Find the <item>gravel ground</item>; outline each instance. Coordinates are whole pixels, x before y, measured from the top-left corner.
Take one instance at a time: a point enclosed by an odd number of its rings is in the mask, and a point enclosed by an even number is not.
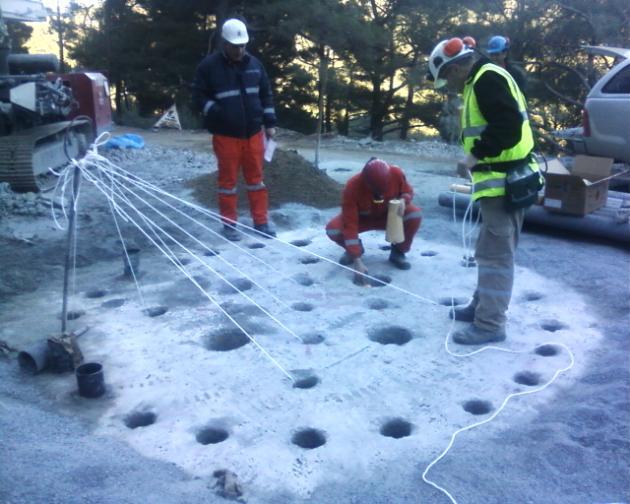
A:
[[[548,278],[561,281],[587,299],[604,339],[594,350],[578,383],[570,386],[556,385],[562,390],[528,420],[511,422],[509,406],[502,416],[501,429],[489,425],[463,435],[446,457],[430,473],[436,483],[444,485],[463,503],[630,503],[630,256],[628,249],[609,242],[531,227],[524,231],[516,263]],[[126,503],[147,502],[174,503],[221,502],[212,479],[196,479],[172,464],[145,458],[117,438],[93,435],[94,424],[108,404],[83,407],[75,400],[42,393],[46,375],[26,379],[17,369],[14,355],[0,355],[0,503]],[[52,226],[47,211],[37,198],[10,195],[5,189],[0,208],[0,302],[9,304],[17,294],[33,291],[60,280],[65,237]],[[437,194],[454,181],[452,162],[459,151],[450,147],[386,144],[333,139],[324,141],[322,160],[330,176],[341,181],[348,174],[334,169],[340,158],[361,165],[372,150],[405,169],[416,190],[416,201],[424,207],[422,236],[438,243],[459,245],[459,230],[449,222],[450,211],[437,205]],[[419,454],[415,460],[401,459],[381,473],[368,474],[365,478],[320,486],[307,500],[278,494],[263,496],[261,502],[358,503],[447,502],[447,498],[422,482],[420,475],[435,454]],[[200,150],[204,144],[199,134],[193,137],[194,147],[187,144],[179,134],[170,135],[166,148],[154,147],[164,139],[157,134],[143,153],[117,153],[112,156],[119,161],[133,157],[148,174],[154,162],[179,167],[160,181],[161,187],[182,195],[191,194],[182,186],[187,179],[202,175],[214,166]],[[77,267],[87,268],[118,259],[118,244],[103,207],[88,201],[83,210]],[[313,154],[309,139],[285,139],[285,146],[295,147],[308,158]],[[25,344],[41,339],[40,332],[21,335]],[[184,149],[174,151],[173,143]]]

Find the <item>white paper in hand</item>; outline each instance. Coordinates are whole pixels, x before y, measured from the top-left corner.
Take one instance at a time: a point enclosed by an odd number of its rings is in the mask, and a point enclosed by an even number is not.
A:
[[[265,144],[264,158],[266,162],[271,162],[277,145],[276,141],[272,139],[266,139]]]

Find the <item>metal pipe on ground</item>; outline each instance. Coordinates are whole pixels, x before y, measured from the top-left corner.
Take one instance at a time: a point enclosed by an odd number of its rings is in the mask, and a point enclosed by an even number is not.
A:
[[[18,353],[18,363],[21,369],[27,373],[32,374],[36,374],[44,370],[48,366],[49,351],[48,342],[44,340]]]
[[[59,338],[50,338],[34,344],[18,353],[18,363],[22,371],[31,374],[36,374],[50,368],[51,371],[60,372],[68,371],[68,367],[73,367],[72,363],[78,360],[82,360],[82,355],[75,355],[67,350],[64,345],[54,343],[51,349],[51,342],[59,341]],[[62,335],[65,341],[76,340],[91,328],[87,326],[68,335]],[[58,365],[60,360],[70,363],[62,366]]]
[[[534,205],[526,211],[524,220],[525,224],[534,224],[609,239],[626,243],[630,243],[630,221],[626,219],[619,222],[615,208],[620,208],[615,200],[621,200],[621,204],[630,200],[630,195],[611,191],[609,195],[609,205],[588,215],[581,217],[554,213],[547,211],[542,205]],[[469,203],[470,196],[466,194],[449,192],[441,192],[438,198],[438,202],[442,207],[453,208],[453,200],[455,200],[455,206],[458,211],[465,211]],[[476,201],[472,207],[475,214],[479,211],[479,205]]]

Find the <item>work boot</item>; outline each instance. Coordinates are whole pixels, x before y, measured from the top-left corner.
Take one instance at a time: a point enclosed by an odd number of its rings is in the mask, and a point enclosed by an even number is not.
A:
[[[473,322],[475,315],[475,307],[471,304],[464,306],[457,306],[453,308],[449,311],[449,317],[457,321],[468,322]]]
[[[464,345],[478,345],[488,343],[505,341],[506,337],[505,329],[499,329],[490,331],[481,329],[472,324],[465,329],[457,331],[453,335],[453,342]]]
[[[269,238],[276,237],[276,233],[267,222],[262,224],[256,224],[254,225],[254,229],[265,238]]]
[[[403,270],[407,270],[411,268],[411,264],[405,259],[405,254],[398,249],[396,245],[392,245],[390,253],[389,260],[393,265],[399,269]]]
[[[227,225],[228,224],[224,225],[222,230],[221,233],[223,237],[230,241],[239,241],[242,239],[241,234],[236,230],[235,226]]]

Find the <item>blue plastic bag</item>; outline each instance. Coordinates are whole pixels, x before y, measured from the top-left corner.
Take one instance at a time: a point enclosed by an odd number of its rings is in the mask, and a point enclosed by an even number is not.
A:
[[[128,133],[116,136],[111,138],[104,144],[103,148],[120,149],[142,149],[144,146],[144,139],[139,135]]]

